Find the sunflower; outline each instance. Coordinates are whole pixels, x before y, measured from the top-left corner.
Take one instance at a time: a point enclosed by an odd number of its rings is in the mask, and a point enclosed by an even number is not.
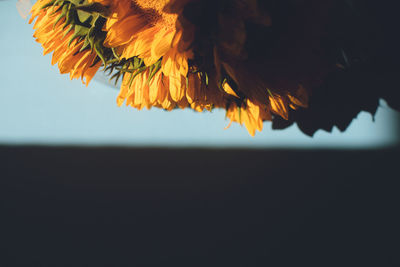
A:
[[[320,0],[300,1],[210,0],[40,0],[32,8],[32,19],[37,18],[34,26],[36,40],[44,46],[44,53],[53,52],[52,64],[58,63],[60,73],[70,73],[71,79],[80,77],[88,84],[101,65],[116,81],[123,79],[117,101],[118,106],[124,104],[139,109],[155,107],[171,110],[178,108],[189,108],[200,112],[217,108],[225,109],[227,118],[234,122],[244,125],[252,136],[263,129],[263,121],[287,121],[288,125],[308,106],[313,95],[319,96],[320,92],[314,92],[315,88],[322,88],[328,75],[349,69],[341,64],[336,54],[344,49],[338,41],[333,42],[327,31],[332,27],[333,10],[346,1]]]
[[[264,96],[258,98],[256,94],[248,94],[240,89],[235,71],[219,58],[220,49],[216,46],[212,47],[211,59],[201,59],[196,46],[196,26],[185,18],[183,12],[185,7],[190,1],[121,0],[117,1],[107,0],[70,1],[40,0],[33,6],[31,22],[37,17],[34,27],[36,40],[43,45],[45,54],[53,52],[52,64],[57,63],[61,73],[69,73],[71,78],[81,78],[87,85],[101,65],[113,72],[116,79],[122,78],[122,84],[117,100],[118,105],[126,104],[138,109],[156,107],[168,110],[189,107],[199,112],[216,108],[226,109],[226,115],[230,120],[245,125],[251,135],[262,130],[263,121],[272,119],[271,113],[287,118],[289,108],[305,107],[307,97],[298,98],[298,92],[282,94],[269,89],[264,90]],[[238,41],[234,36],[233,44],[225,47],[229,52],[238,53],[243,41],[243,33],[238,32]],[[205,51],[210,48],[205,46]]]
[[[44,48],[44,55],[53,52],[52,61],[53,65],[57,63],[61,73],[69,73],[71,79],[80,77],[87,86],[101,65],[101,61],[97,59],[97,55],[89,49],[85,49],[83,40],[81,40],[72,27],[66,28],[67,23],[66,8],[57,8],[57,6],[52,6],[50,0],[39,0],[32,8],[32,17],[29,22],[32,23],[33,18],[37,17],[34,27],[35,31],[34,36],[37,42],[41,43]],[[47,8],[41,8],[44,6],[50,6]]]

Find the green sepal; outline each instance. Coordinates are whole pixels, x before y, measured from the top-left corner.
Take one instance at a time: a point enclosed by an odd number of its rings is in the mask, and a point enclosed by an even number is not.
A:
[[[63,10],[64,8],[67,9],[67,6],[63,4],[64,5],[56,5],[54,2],[53,7],[53,12],[49,14],[52,15],[53,15]],[[65,12],[64,15],[66,14]]]
[[[68,0],[68,2],[70,2],[76,6],[78,6],[84,3],[86,1],[84,0]]]
[[[93,17],[94,16],[90,13],[84,12],[80,10],[76,10],[76,13],[79,20],[83,25],[87,25],[89,28],[91,24],[90,23]]]
[[[97,13],[105,17],[109,16],[110,12],[109,9],[99,3],[92,3],[88,4],[78,5],[77,4],[76,9],[87,12],[92,13]]]
[[[71,43],[72,43],[74,39],[78,38],[82,39],[82,38],[86,37],[89,31],[89,28],[79,25],[75,25],[74,28],[74,33],[70,39],[68,45],[69,47]]]
[[[95,57],[95,58],[92,64],[89,66],[90,68],[95,66],[101,59],[99,57]]]
[[[56,0],[53,5],[55,6],[62,5],[66,2],[70,2],[69,1],[61,0]]]
[[[64,25],[63,29],[64,29],[69,25],[76,21],[74,17],[75,14],[74,13],[72,9],[72,4],[68,4],[67,7],[68,7],[67,12],[65,17],[66,17],[65,25]]]
[[[83,50],[89,49],[91,48],[90,43],[87,37],[86,39],[85,37],[84,42],[84,43],[79,51],[80,52],[85,51]]]
[[[83,26],[87,26],[85,27],[89,28],[93,25],[91,23],[93,19],[93,15],[89,13],[80,11],[81,10],[76,10],[76,14],[78,21],[75,22]]]
[[[113,81],[111,80],[115,79],[115,86],[117,84],[120,77],[122,73],[120,72],[115,73],[114,76],[113,74],[109,80],[109,81]]]
[[[148,67],[144,66],[138,69],[133,73],[132,73],[130,78],[129,81],[129,87],[133,86],[132,85],[132,83],[135,77],[139,74],[146,70],[147,68]]]
[[[63,37],[63,38],[69,34],[74,28],[74,25],[70,25],[68,30],[64,32]]]
[[[68,6],[65,5],[58,9],[60,11],[61,9],[61,13],[57,18],[53,25],[53,30],[54,30],[56,26],[61,19],[65,17],[68,11]],[[54,13],[51,14],[54,15],[58,12],[54,12]]]
[[[40,9],[43,10],[51,7],[55,5],[53,4],[57,1],[54,0],[50,2],[45,4],[46,5],[41,6]]]
[[[158,60],[157,62],[149,67],[150,74],[147,80],[147,84],[149,84],[151,80],[152,79],[153,79],[155,75],[161,68],[161,60]]]
[[[94,49],[99,58],[101,59],[105,67],[107,65],[106,63],[106,59],[104,57],[103,43],[103,40],[101,39],[97,39],[94,44]]]
[[[242,124],[242,119],[241,110],[241,106],[237,106],[238,110],[239,124]]]
[[[137,69],[141,67],[144,61],[144,60],[137,57],[134,57],[133,62],[133,66],[131,66],[135,69]]]
[[[117,60],[121,60],[120,59],[115,49],[116,48],[111,48],[112,51],[114,56]]]
[[[93,52],[95,40],[94,30],[95,28],[93,27],[89,29],[88,34],[86,38],[86,41],[87,39],[89,43],[92,50]]]

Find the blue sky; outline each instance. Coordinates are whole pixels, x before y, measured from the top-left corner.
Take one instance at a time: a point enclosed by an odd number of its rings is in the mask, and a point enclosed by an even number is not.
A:
[[[261,148],[274,147],[319,147],[340,148],[371,147],[389,145],[397,140],[394,122],[399,119],[399,114],[389,109],[383,103],[377,114],[374,123],[371,116],[362,112],[345,133],[340,133],[336,128],[332,134],[320,131],[312,138],[305,136],[294,126],[284,131],[272,131],[270,122],[264,123],[264,130],[253,138],[247,133],[246,129],[236,124],[224,130],[229,121],[225,119],[225,112],[217,109],[211,113],[197,113],[190,110],[177,110],[170,112],[156,109],[138,111],[129,107],[117,107],[116,103],[117,89],[95,80],[87,88],[78,80],[70,81],[68,75],[60,75],[56,66],[50,66],[50,55],[43,56],[41,46],[32,39],[33,30],[31,25],[20,17],[15,7],[15,1],[0,1],[0,28],[2,59],[0,66],[0,144],[96,145],[148,146],[245,147]]]

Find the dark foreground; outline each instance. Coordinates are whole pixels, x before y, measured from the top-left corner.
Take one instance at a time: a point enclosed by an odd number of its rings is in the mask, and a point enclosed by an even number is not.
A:
[[[0,255],[0,266],[208,266],[242,266],[246,267],[271,266],[400,266],[400,235],[400,156],[400,149],[361,151],[252,150],[206,150],[78,148],[16,147],[0,147]]]

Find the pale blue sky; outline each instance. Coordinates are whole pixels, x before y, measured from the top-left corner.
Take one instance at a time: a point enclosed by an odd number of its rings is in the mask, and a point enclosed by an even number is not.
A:
[[[264,130],[253,138],[247,133],[246,129],[236,124],[224,131],[224,127],[228,124],[224,111],[216,110],[211,113],[197,113],[190,110],[177,110],[170,112],[154,109],[147,111],[138,111],[129,107],[117,107],[115,100],[119,90],[93,80],[89,87],[85,87],[79,80],[70,81],[68,75],[60,75],[56,66],[50,66],[50,56],[43,56],[41,46],[32,39],[33,30],[31,25],[20,17],[15,7],[15,1],[9,1],[0,1],[0,50],[2,54],[0,69],[0,144],[98,145],[143,146],[186,146],[207,147],[211,146],[228,147],[236,146],[243,147],[323,147],[338,148],[371,147],[391,144],[396,141],[396,129],[394,121],[399,119],[399,114],[386,107],[380,108],[374,123],[371,116],[365,113],[360,114],[344,134],[336,130],[332,134],[320,131],[312,138],[305,136],[294,126],[284,131],[272,131],[270,122],[264,123]]]

